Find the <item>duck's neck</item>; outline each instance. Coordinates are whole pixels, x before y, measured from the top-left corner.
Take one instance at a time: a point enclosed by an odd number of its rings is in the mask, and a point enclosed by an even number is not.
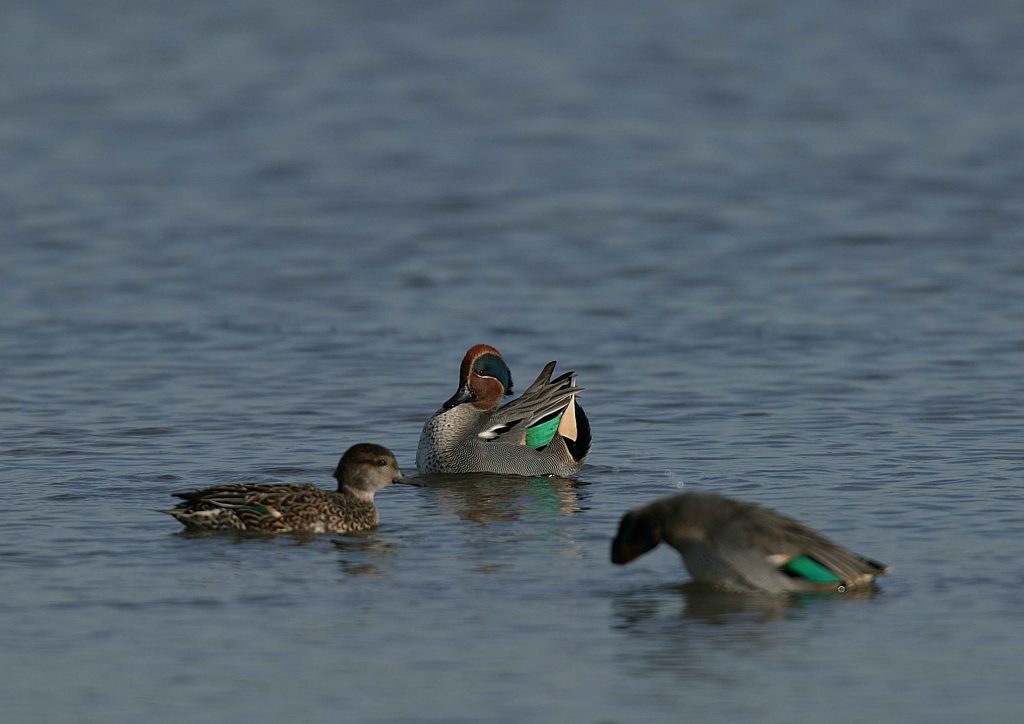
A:
[[[338,491],[338,493],[372,505],[374,500],[375,491],[355,489],[348,486],[341,486]]]

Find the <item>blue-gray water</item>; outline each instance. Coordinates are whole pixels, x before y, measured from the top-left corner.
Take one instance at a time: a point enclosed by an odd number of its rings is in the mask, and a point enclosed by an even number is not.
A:
[[[25,3],[5,6],[0,33],[0,471],[4,509],[0,553],[0,691],[4,722],[271,721],[1006,721],[1020,715],[1024,609],[1019,589],[1024,546],[1024,44],[1024,12],[1018,2],[467,3]],[[387,444],[410,469],[421,422],[454,391],[461,354],[476,341],[501,348],[521,390],[550,358],[578,371],[596,440],[582,483],[474,480],[432,488],[388,488],[378,496],[383,525],[366,536],[263,540],[187,537],[163,514],[173,490],[229,480],[330,482],[337,455],[357,440]],[[675,552],[661,548],[623,569],[608,564],[608,543],[622,512],[680,487],[712,490],[773,506],[894,567],[873,598],[823,598],[783,606],[757,599],[713,599],[678,588],[687,577]]]

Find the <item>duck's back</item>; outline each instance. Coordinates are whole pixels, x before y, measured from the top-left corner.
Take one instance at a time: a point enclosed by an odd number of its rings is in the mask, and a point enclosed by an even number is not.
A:
[[[374,504],[346,494],[326,491],[309,484],[272,485],[256,484],[230,484],[176,494],[183,502],[167,512],[191,530],[230,530],[275,533],[313,533],[334,532],[341,533],[370,528],[378,523],[378,514]]]

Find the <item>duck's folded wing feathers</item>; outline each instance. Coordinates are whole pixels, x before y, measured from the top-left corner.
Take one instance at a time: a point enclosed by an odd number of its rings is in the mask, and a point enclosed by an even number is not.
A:
[[[765,509],[758,508],[749,515],[737,519],[719,533],[722,539],[716,547],[720,550],[755,551],[777,565],[782,565],[796,557],[807,556],[826,568],[847,585],[853,585],[887,570],[885,566],[868,560],[845,549],[813,530],[794,520]]]
[[[213,486],[204,489],[172,494],[186,501],[180,505],[203,505],[231,509],[248,508],[254,505],[273,504],[303,496],[319,490],[316,486],[304,484],[293,485],[251,484],[238,483]]]
[[[480,437],[487,439],[495,439],[500,436],[509,437],[520,442],[525,438],[526,429],[544,418],[564,410],[573,402],[574,398],[583,388],[575,386],[575,372],[567,372],[554,380],[550,379],[556,363],[551,361],[544,368],[533,383],[525,390],[521,396],[507,403],[493,413],[489,427],[480,433]]]

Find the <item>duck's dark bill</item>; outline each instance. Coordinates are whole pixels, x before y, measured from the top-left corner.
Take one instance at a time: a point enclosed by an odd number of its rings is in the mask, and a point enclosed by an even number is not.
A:
[[[625,564],[633,560],[647,551],[640,546],[628,544],[617,537],[612,543],[611,556],[612,563],[620,565]]]
[[[472,390],[466,384],[457,390],[455,394],[443,403],[442,409],[448,410],[462,403],[471,402],[475,400],[475,396]]]

